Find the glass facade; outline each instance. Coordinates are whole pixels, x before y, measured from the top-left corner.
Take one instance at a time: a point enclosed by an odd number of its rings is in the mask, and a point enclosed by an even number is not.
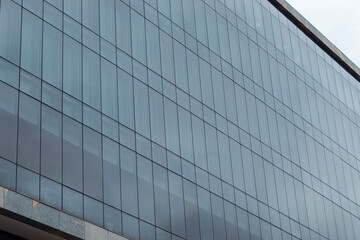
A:
[[[273,6],[266,0],[24,0],[0,0],[0,185],[131,239],[285,239],[357,239],[360,235],[360,83]]]

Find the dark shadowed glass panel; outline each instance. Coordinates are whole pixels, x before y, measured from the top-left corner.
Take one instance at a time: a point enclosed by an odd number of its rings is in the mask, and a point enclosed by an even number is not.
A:
[[[232,204],[226,201],[224,201],[224,213],[225,217],[226,231],[227,239],[238,239],[237,222],[235,205]]]
[[[121,146],[120,148],[121,180],[121,190],[122,210],[130,214],[137,216],[138,214],[138,202],[137,185],[136,162],[136,156],[134,152],[126,148]]]
[[[103,137],[103,175],[104,187],[104,202],[108,204],[117,208],[120,208],[120,180],[119,157],[119,144],[105,137]]]
[[[17,133],[18,131],[17,126],[18,104],[18,92],[14,89],[0,82],[0,133],[1,131],[0,138],[0,156],[4,158],[13,162],[17,161],[16,160],[17,140]]]
[[[40,197],[40,200],[46,204],[61,210],[61,186],[60,184],[43,177],[41,177]]]
[[[97,225],[101,227],[103,226],[103,204],[100,202],[94,199],[84,196],[84,219],[89,222]]]
[[[183,181],[184,193],[184,200],[185,214],[186,234],[187,238],[191,240],[196,239],[200,239],[200,228],[199,224],[198,205],[196,189],[196,185],[186,180]]]
[[[65,116],[63,118],[63,171],[63,184],[70,187],[82,192],[83,188],[83,174],[82,151],[82,128],[81,124]]]
[[[200,227],[201,239],[204,240],[212,240],[213,238],[212,215],[211,211],[210,196],[209,192],[199,187],[197,187],[198,191],[198,199],[199,213]]]
[[[6,188],[13,190],[15,190],[16,176],[16,165],[2,158],[0,158],[0,185]]]
[[[44,104],[42,108],[41,137],[41,174],[58,182],[61,182],[62,174],[62,135],[62,117],[60,113],[47,107]]]
[[[139,205],[139,217],[153,224],[155,223],[154,214],[154,203],[153,182],[152,165],[150,161],[139,155],[137,157],[137,165],[138,183]]]
[[[101,135],[98,133],[88,128],[84,127],[83,130],[83,146],[84,152],[83,150],[84,162],[84,193],[97,199],[102,201],[103,195],[102,172],[102,160]]]
[[[62,210],[66,212],[77,217],[82,218],[83,216],[83,196],[82,194],[71,189],[66,187],[63,187],[63,201]]]
[[[186,236],[185,227],[184,203],[182,178],[179,176],[173,173],[169,173],[169,184],[170,200],[171,222],[171,226],[172,232],[180,236],[184,237]]]
[[[0,40],[0,56],[1,56],[16,64],[19,64],[20,50],[20,38],[21,16],[21,7],[12,1],[8,0],[1,1],[0,20],[0,35],[2,36]]]
[[[219,197],[211,193],[212,216],[213,221],[214,239],[226,239],[226,233],[225,228],[223,200]]]
[[[156,225],[168,230],[170,230],[170,215],[169,208],[170,210],[169,201],[169,193],[168,186],[167,173],[166,169],[163,168],[156,164],[153,165],[154,177],[154,184],[155,206],[155,215]]]
[[[28,168],[34,171],[39,172],[40,164],[40,103],[37,101],[25,95],[21,94],[20,96],[19,113],[19,123],[18,156],[18,163],[23,166]]]
[[[62,87],[62,33],[50,25],[45,23],[44,25],[43,42],[43,79],[49,83],[61,89]]]
[[[18,192],[27,196],[33,199],[39,200],[39,175],[33,172],[19,166],[17,168],[17,192]]]
[[[40,19],[26,10],[23,10],[22,21],[22,33],[21,62],[21,66],[26,70],[32,73],[38,77],[41,77],[41,67],[42,45],[42,23]]]

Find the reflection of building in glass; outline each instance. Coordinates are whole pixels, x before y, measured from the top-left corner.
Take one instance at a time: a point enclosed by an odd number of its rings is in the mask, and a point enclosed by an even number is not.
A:
[[[0,225],[0,236],[15,238],[12,234],[35,239],[58,239],[53,234],[66,238],[120,239],[119,235],[132,239],[355,239],[359,237],[360,211],[360,137],[359,70],[294,10],[276,0],[130,0],[0,0],[0,220],[8,224]]]

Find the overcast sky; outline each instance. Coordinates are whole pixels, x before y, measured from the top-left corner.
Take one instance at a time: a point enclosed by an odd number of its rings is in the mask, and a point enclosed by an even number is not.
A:
[[[286,0],[291,5],[313,25],[341,51],[360,68],[360,0]]]

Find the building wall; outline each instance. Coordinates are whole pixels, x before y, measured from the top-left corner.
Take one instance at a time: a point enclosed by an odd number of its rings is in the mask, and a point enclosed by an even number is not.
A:
[[[360,122],[360,84],[267,1],[243,0],[122,0],[0,0],[0,185],[16,192],[131,239],[278,239],[355,239],[359,237],[360,171]]]

